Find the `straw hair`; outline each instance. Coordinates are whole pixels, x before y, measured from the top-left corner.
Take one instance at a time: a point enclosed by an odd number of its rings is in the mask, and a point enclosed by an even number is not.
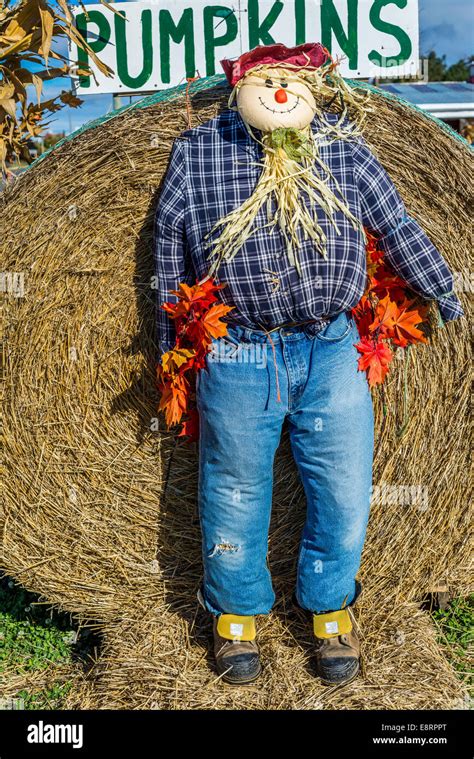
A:
[[[296,249],[300,247],[300,229],[305,239],[311,238],[317,251],[327,260],[326,235],[318,220],[316,207],[320,207],[340,235],[340,230],[333,215],[338,209],[345,214],[354,228],[364,234],[363,224],[350,210],[338,182],[319,154],[319,142],[352,139],[360,133],[367,113],[374,111],[368,91],[360,95],[356,87],[350,88],[337,71],[337,64],[329,58],[325,65],[318,67],[297,67],[293,64],[279,65],[266,64],[253,67],[234,86],[228,101],[228,107],[236,111],[239,89],[246,84],[249,77],[260,79],[262,88],[270,75],[283,76],[288,83],[287,93],[297,95],[291,88],[292,81],[307,87],[320,105],[330,96],[340,95],[342,113],[336,124],[328,122],[322,105],[316,107],[322,126],[315,135],[310,125],[301,130],[280,128],[263,134],[261,141],[241,113],[241,118],[250,136],[262,146],[264,155],[263,163],[253,163],[263,168],[254,192],[242,204],[217,222],[206,236],[206,247],[211,247],[209,275],[214,275],[223,259],[231,260],[241,249],[246,240],[257,231],[255,222],[261,206],[266,204],[266,227],[271,234],[278,225],[285,242],[288,259],[301,276],[301,270]],[[350,108],[354,121],[348,127],[341,126]],[[315,169],[315,163],[322,170],[323,178]],[[334,184],[335,190],[331,189],[329,179]],[[305,99],[299,92],[298,97]]]
[[[430,344],[398,357],[382,393],[374,392],[375,438],[374,486],[394,487],[397,493],[374,494],[360,574],[364,589],[355,610],[362,637],[362,674],[344,689],[322,686],[312,673],[310,620],[292,607],[299,541],[306,511],[303,489],[294,464],[286,425],[274,466],[274,495],[268,558],[277,599],[270,616],[256,618],[265,672],[252,687],[225,686],[213,670],[211,623],[195,597],[202,573],[200,528],[197,507],[198,446],[180,445],[157,416],[155,321],[152,248],[154,212],[173,142],[188,126],[184,90],[175,90],[167,101],[150,98],[139,108],[129,108],[61,145],[27,171],[0,199],[0,244],[5,271],[24,276],[24,294],[5,293],[3,434],[5,491],[0,565],[21,584],[103,634],[103,647],[87,669],[78,664],[65,708],[152,709],[462,709],[465,689],[446,660],[427,613],[418,608],[426,592],[446,583],[453,594],[468,594],[472,581],[469,542],[470,444],[469,425],[472,298],[457,286],[466,317],[433,332]],[[391,175],[408,207],[458,275],[467,276],[471,226],[470,149],[420,112],[374,92],[377,110],[364,135]],[[228,89],[217,86],[192,95],[193,127],[208,121],[227,106]],[[24,683],[3,673],[2,696]],[[410,497],[412,488],[420,487],[427,498]]]
[[[297,82],[305,85],[311,92],[316,102],[319,106],[319,112],[336,99],[338,107],[341,111],[348,110],[353,121],[357,122],[359,129],[363,127],[368,116],[376,112],[370,89],[349,84],[340,73],[338,69],[340,61],[329,55],[326,62],[317,68],[309,63],[302,67],[289,63],[261,64],[251,68],[239,80],[231,91],[228,102],[229,108],[236,108],[239,90],[246,82],[248,76],[262,78],[262,83],[272,73],[279,77],[284,76],[288,83]],[[326,127],[331,128],[330,122],[326,122]],[[286,91],[291,92],[291,88]]]

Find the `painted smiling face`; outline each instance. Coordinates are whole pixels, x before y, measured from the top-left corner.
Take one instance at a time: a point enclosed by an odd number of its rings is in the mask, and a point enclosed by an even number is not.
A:
[[[292,72],[279,68],[267,70],[258,74],[249,73],[245,78],[237,94],[237,108],[243,119],[251,126],[264,132],[270,132],[278,128],[283,127],[302,129],[309,125],[316,113],[316,105],[313,95],[308,87],[301,81],[295,80]]]

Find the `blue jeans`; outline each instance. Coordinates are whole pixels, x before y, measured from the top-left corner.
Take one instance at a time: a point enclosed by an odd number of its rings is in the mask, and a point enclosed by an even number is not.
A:
[[[213,614],[230,613],[242,615],[269,614],[275,600],[267,558],[272,499],[274,457],[279,444],[284,419],[288,419],[291,448],[304,488],[308,510],[299,549],[295,598],[299,607],[318,613],[337,610],[353,603],[362,588],[355,576],[359,568],[370,508],[374,436],[372,399],[365,372],[358,371],[356,342],[361,338],[350,311],[342,311],[312,335],[307,326],[282,327],[270,333],[274,350],[265,331],[230,325],[226,337],[214,339],[205,367],[198,373],[196,387],[197,406],[200,420],[198,502],[202,541],[203,578],[198,592],[206,609]]]

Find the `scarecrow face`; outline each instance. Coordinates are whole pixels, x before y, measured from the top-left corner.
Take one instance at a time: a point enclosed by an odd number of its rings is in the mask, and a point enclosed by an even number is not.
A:
[[[281,127],[287,127],[302,129],[310,124],[316,111],[316,106],[314,98],[309,88],[301,81],[295,80],[293,72],[282,68],[274,69],[269,68],[264,71],[260,71],[258,75],[250,73],[246,76],[237,94],[237,108],[243,119],[253,127],[264,132],[270,132]]]

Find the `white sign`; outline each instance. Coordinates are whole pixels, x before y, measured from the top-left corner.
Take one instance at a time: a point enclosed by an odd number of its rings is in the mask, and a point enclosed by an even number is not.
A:
[[[339,68],[342,75],[349,78],[394,77],[419,75],[418,44],[418,0],[329,0],[221,0],[222,4],[212,4],[203,0],[151,0],[151,2],[113,3],[120,16],[100,4],[73,7],[75,22],[101,60],[114,70],[115,77],[106,77],[94,68],[98,83],[91,77],[78,77],[75,82],[78,95],[105,93],[138,93],[164,89],[185,82],[187,77],[204,77],[223,72],[219,62],[223,58],[234,58],[258,45],[266,45],[281,42],[290,47],[307,42],[321,42],[336,57],[345,56]],[[70,60],[90,63],[87,54],[73,45],[70,49]]]

